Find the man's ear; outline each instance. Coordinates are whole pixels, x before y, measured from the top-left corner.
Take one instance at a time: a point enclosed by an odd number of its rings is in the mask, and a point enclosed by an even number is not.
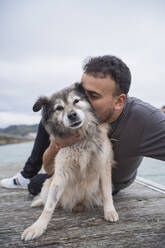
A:
[[[126,94],[120,94],[120,95],[116,97],[115,104],[115,110],[118,111],[122,110],[125,102],[126,100]]]
[[[33,106],[33,111],[35,112],[39,112],[37,111],[41,110],[41,109],[44,105],[45,107],[49,106],[50,103],[47,97],[40,97],[35,103]]]

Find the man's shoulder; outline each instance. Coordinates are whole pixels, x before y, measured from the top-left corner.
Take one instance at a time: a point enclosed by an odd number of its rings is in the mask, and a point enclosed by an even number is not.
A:
[[[139,118],[142,118],[143,120],[144,121],[150,119],[155,120],[153,119],[161,120],[165,120],[165,114],[159,109],[150,104],[139,99],[135,97],[128,97],[127,102],[128,106],[128,110],[129,114],[130,114]]]
[[[135,97],[129,97],[129,95],[127,99],[128,105],[129,105],[131,106],[130,110],[134,110],[138,111],[142,113],[144,112],[144,113],[149,111],[154,112],[158,110],[158,109],[150,104],[139,99]]]

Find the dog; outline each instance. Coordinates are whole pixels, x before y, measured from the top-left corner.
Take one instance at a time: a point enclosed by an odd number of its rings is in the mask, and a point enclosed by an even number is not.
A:
[[[75,84],[56,93],[49,97],[40,97],[34,105],[32,110],[37,111],[42,110],[42,121],[45,128],[51,137],[65,137],[77,133],[83,136],[82,140],[68,147],[63,148],[59,150],[55,158],[54,168],[55,172],[51,178],[47,179],[42,188],[40,198],[32,203],[33,208],[34,207],[44,204],[44,210],[36,222],[24,231],[21,238],[26,241],[41,236],[46,229],[57,204],[68,210],[72,210],[78,204],[82,204],[86,207],[103,206],[104,210],[104,217],[106,221],[116,222],[119,218],[113,203],[112,192],[111,169],[112,165],[114,162],[112,148],[107,134],[108,130],[108,124],[99,124],[96,114],[87,97],[83,88],[80,83],[75,83]]]

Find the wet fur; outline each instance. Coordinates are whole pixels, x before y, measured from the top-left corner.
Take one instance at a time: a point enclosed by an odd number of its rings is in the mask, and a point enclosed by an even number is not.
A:
[[[57,204],[66,209],[72,210],[76,205],[81,203],[87,207],[99,206],[103,205],[104,209],[104,218],[109,221],[118,221],[118,215],[113,205],[111,175],[111,167],[113,163],[113,154],[111,145],[107,135],[108,125],[106,124],[99,125],[97,118],[93,109],[80,86],[81,85],[74,85],[49,98],[43,98],[43,106],[40,101],[37,103],[37,109],[43,108],[42,113],[43,123],[50,135],[54,137],[55,135],[64,136],[73,133],[78,132],[84,136],[84,139],[69,147],[62,148],[55,157],[54,166],[55,174],[45,182],[41,192],[40,198],[31,205],[34,206],[45,204],[44,210],[38,220],[31,226],[25,230],[22,236],[22,239],[29,240],[40,236],[46,229],[55,208]],[[72,106],[73,109],[82,107],[85,114],[85,121],[82,127],[75,129],[68,129],[56,122],[57,120],[52,112],[54,103],[59,96],[67,103],[67,99],[70,94],[73,95],[78,95],[83,103],[83,105]],[[48,150],[49,155],[52,153]]]

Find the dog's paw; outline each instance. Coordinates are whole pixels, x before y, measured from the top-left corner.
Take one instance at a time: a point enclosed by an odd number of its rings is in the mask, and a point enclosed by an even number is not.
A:
[[[33,225],[25,229],[21,237],[21,239],[26,241],[35,239],[36,238],[42,235],[45,230],[43,227],[37,224],[33,224]]]
[[[41,199],[36,199],[38,200],[33,201],[31,205],[31,207],[38,207],[43,205],[43,203]]]
[[[119,220],[119,218],[118,214],[115,209],[116,208],[112,208],[110,209],[109,209],[105,211],[104,212],[104,216],[105,220],[112,222],[115,222]]]

